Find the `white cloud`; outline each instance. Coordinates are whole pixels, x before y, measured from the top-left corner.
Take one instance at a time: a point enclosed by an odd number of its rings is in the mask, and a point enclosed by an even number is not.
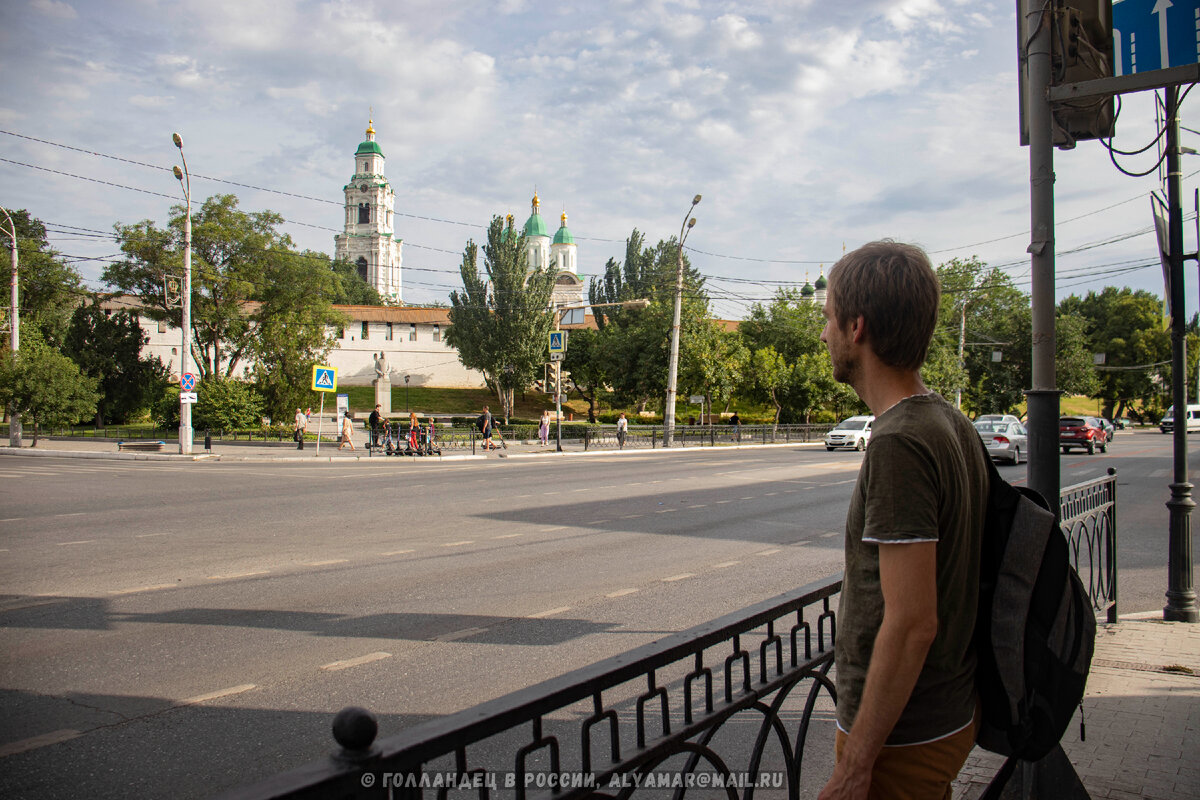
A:
[[[72,20],[77,19],[78,15],[76,11],[70,4],[56,0],[32,0],[31,7],[38,12],[46,16],[62,20]]]
[[[133,106],[139,108],[151,109],[160,108],[167,106],[174,102],[175,98],[172,96],[152,96],[139,94],[128,97],[128,103]]]

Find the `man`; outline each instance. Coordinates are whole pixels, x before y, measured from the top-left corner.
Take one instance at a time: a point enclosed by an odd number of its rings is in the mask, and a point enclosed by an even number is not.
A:
[[[308,419],[307,415],[299,408],[297,408],[294,423],[294,437],[298,444],[298,449],[303,451],[305,438],[304,435],[307,429]]]
[[[481,432],[483,448],[484,450],[496,449],[491,440],[492,436],[493,419],[490,414],[489,407],[485,405],[477,422]]]
[[[617,421],[616,433],[619,446],[619,449],[623,449],[627,435],[628,423],[625,412],[621,412]]]
[[[368,419],[368,424],[370,431],[369,449],[379,446],[379,434],[382,425],[381,404],[377,404]]]
[[[830,271],[821,338],[829,350],[835,379],[850,385],[876,417],[846,518],[844,582],[840,600],[835,657],[837,676],[837,765],[820,798],[950,798],[950,785],[974,744],[976,724],[975,657],[971,644],[976,614],[979,555],[988,484],[986,464],[977,433],[961,413],[925,387],[919,374],[938,318],[939,282],[923,250],[910,245],[881,240],[845,255]]]

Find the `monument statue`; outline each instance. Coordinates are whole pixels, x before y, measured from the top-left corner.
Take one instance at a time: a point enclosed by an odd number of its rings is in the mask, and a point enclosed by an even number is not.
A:
[[[377,380],[388,380],[390,371],[387,362],[385,353],[381,351],[375,358],[375,368]]]

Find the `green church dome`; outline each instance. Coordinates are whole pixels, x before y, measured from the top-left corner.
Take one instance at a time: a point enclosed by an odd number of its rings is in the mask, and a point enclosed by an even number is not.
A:
[[[825,290],[827,287],[827,281],[825,277],[822,272],[815,284],[815,288],[818,290]]]
[[[804,297],[810,297],[814,295],[814,289],[812,285],[806,282],[806,283],[801,290],[801,295]]]
[[[526,237],[538,236],[549,237],[544,221],[540,215],[540,202],[536,192],[532,201],[532,212],[524,227],[524,233]]]
[[[355,156],[370,155],[377,155],[381,157],[384,155],[379,145],[374,141],[369,140],[361,142],[356,152]]]
[[[575,244],[574,239],[567,227],[567,216],[564,210],[561,216],[561,225],[554,237],[553,244]]]

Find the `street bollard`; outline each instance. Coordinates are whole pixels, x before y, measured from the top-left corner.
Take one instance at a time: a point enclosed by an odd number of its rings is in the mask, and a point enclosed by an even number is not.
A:
[[[212,446],[211,431],[210,429],[206,431],[204,439],[204,447],[207,452],[211,453]]]

